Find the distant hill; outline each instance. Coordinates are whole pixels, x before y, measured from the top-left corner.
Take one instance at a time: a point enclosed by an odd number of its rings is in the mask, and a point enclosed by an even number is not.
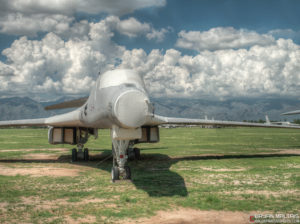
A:
[[[265,115],[267,114],[271,120],[292,120],[300,117],[300,116],[280,116],[281,113],[292,110],[300,109],[300,101],[291,99],[232,99],[223,101],[219,101],[196,99],[184,99],[162,98],[157,99],[152,99],[155,105],[156,114],[171,116],[194,118],[204,118],[205,114],[210,119],[212,118],[220,120],[234,120],[239,121],[248,120],[257,120],[261,119],[265,120]]]
[[[43,110],[45,106],[61,102],[60,100],[51,102],[39,102],[35,101],[30,98],[26,97],[22,98],[23,97],[14,97],[10,98],[4,98],[0,99],[0,120],[12,120],[23,119],[40,118],[52,116],[58,114],[60,114],[71,110],[73,109],[63,110],[59,110],[49,111]]]
[[[282,99],[235,99],[220,101],[193,99],[159,98],[153,98],[152,100],[155,106],[155,112],[160,115],[193,118],[203,118],[206,114],[210,120],[211,118],[223,120],[235,120],[239,121],[248,120],[254,120],[265,119],[265,114],[268,114],[271,120],[292,120],[300,117],[299,115],[289,116],[280,116],[280,113],[292,110],[300,109],[300,100]],[[72,110],[72,109],[45,111],[43,107],[50,105],[74,99],[74,97],[64,97],[52,102],[38,102],[26,97],[23,98],[19,97],[13,97],[11,98],[4,98],[0,99],[0,120],[11,120],[20,119],[39,118],[51,116],[58,114],[67,112]]]

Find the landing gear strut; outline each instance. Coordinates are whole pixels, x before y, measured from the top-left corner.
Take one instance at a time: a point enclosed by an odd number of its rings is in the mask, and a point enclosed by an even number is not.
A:
[[[112,139],[112,143],[113,161],[112,173],[112,181],[119,180],[121,176],[123,180],[124,179],[131,179],[131,171],[129,166],[126,166],[126,163],[128,158],[127,151],[129,143],[129,140],[120,140]]]
[[[79,160],[80,159],[86,161],[90,160],[89,159],[89,152],[88,148],[84,148],[83,150],[84,145],[82,144],[78,144],[77,147],[77,149],[75,148],[72,149],[72,162],[75,162]]]

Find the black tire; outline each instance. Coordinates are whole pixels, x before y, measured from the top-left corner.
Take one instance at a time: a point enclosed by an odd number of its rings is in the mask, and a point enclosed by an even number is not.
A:
[[[74,147],[72,150],[72,162],[76,162],[77,160],[77,151]]]
[[[134,149],[130,148],[129,147],[127,151],[128,159],[128,160],[132,161],[136,159]]]
[[[139,148],[134,148],[135,159],[138,160],[140,160],[141,159],[140,150]]]
[[[125,175],[124,179],[131,179],[131,170],[129,166],[126,166],[124,167],[125,171]]]
[[[88,148],[85,148],[84,151],[84,161],[88,161],[89,159],[89,152]]]
[[[119,170],[117,166],[113,166],[115,167],[112,167],[111,173],[112,181],[113,183],[115,180],[119,180],[120,176],[119,178],[120,173],[119,175]]]

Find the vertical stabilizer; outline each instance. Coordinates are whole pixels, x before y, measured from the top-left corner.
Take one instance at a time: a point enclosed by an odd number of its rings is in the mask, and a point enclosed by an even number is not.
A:
[[[269,119],[268,115],[265,115],[266,120],[266,124],[271,124],[270,120]]]

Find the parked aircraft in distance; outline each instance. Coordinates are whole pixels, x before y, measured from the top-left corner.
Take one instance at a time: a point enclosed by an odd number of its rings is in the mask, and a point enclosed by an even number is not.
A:
[[[280,125],[265,123],[255,123],[201,119],[176,118],[160,116],[155,114],[153,104],[151,104],[143,79],[133,70],[120,69],[109,71],[100,75],[90,93],[89,97],[58,104],[47,107],[46,109],[51,109],[80,107],[71,112],[46,118],[6,121],[0,121],[0,127],[21,126],[49,126],[48,139],[50,144],[67,144],[78,145],[72,151],[72,160],[76,161],[78,157],[88,160],[89,156],[88,149],[84,149],[84,144],[87,142],[90,135],[98,137],[98,129],[110,129],[111,133],[113,162],[113,166],[111,172],[113,182],[121,177],[124,179],[131,179],[131,173],[130,168],[126,165],[129,154],[134,154],[139,158],[140,151],[137,149],[133,149],[133,145],[139,143],[154,143],[159,141],[159,125],[164,124],[208,125],[231,126],[265,127],[286,128],[300,128],[295,126],[285,125]]]
[[[292,123],[288,121],[275,121],[271,122],[269,119],[268,115],[265,116],[266,119],[266,123],[273,124],[284,125],[299,126],[300,128],[300,125],[295,123]]]
[[[292,111],[283,113],[280,115],[289,115],[300,114],[300,110],[295,110],[297,111]]]

